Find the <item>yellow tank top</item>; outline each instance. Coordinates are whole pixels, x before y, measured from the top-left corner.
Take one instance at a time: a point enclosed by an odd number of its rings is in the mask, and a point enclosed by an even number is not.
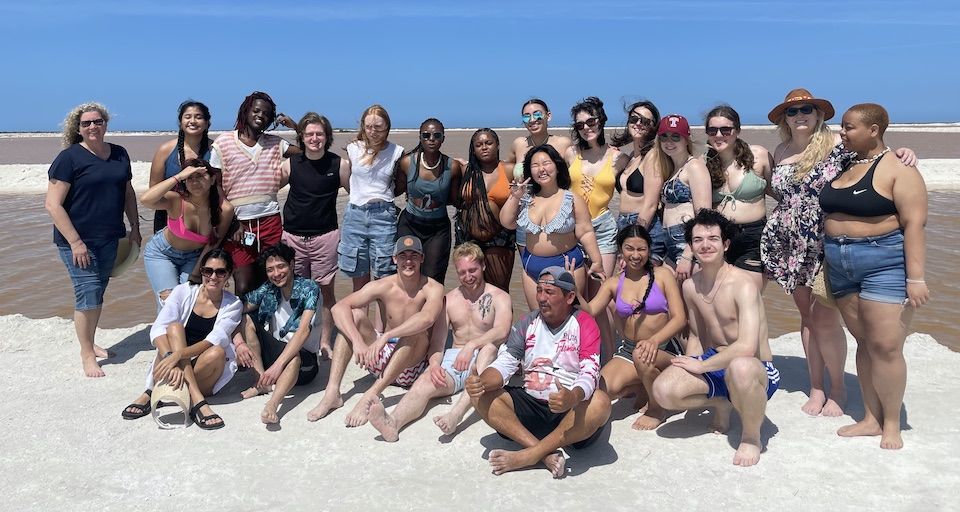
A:
[[[582,170],[583,161],[579,151],[569,169],[571,180],[571,191],[580,196],[586,203],[592,219],[596,218],[607,211],[609,203],[612,198],[615,187],[615,175],[613,165],[613,156],[617,153],[608,151],[609,155],[598,173],[594,176],[585,176]]]

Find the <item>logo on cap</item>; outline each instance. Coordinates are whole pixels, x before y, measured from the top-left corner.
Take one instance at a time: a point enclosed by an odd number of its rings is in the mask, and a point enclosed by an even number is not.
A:
[[[670,127],[675,128],[678,126],[679,118],[675,117],[670,117],[669,119]]]
[[[413,246],[413,242],[412,239],[408,238],[407,238],[403,240],[403,242],[404,246],[409,247]]]

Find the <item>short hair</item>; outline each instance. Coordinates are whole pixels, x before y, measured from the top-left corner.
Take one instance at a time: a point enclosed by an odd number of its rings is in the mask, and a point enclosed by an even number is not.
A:
[[[722,214],[715,210],[703,208],[699,211],[694,218],[687,221],[684,225],[684,233],[686,244],[692,244],[692,233],[695,226],[700,226],[709,227],[716,226],[720,228],[721,240],[724,242],[731,239],[736,235],[738,228],[735,224]]]
[[[311,124],[319,124],[322,126],[325,136],[324,152],[330,149],[334,139],[332,127],[330,121],[324,116],[312,111],[306,113],[300,120],[297,125],[297,141],[301,149],[305,151],[305,144],[303,140],[303,133],[307,126]]]
[[[604,132],[605,125],[608,119],[603,108],[603,102],[597,97],[591,96],[580,101],[571,108],[571,122],[575,125],[576,115],[581,112],[585,112],[591,116],[597,118],[599,131],[597,142],[601,146],[606,144]],[[589,143],[580,137],[579,132],[571,124],[571,137],[579,149],[584,150],[589,149]]]
[[[200,260],[200,267],[205,266],[210,259],[219,259],[224,261],[227,271],[231,273],[234,269],[234,263],[230,253],[220,248],[216,248],[209,251],[202,256]]]
[[[480,263],[484,263],[484,254],[481,248],[476,244],[472,242],[466,242],[454,248],[452,255],[452,258],[454,262],[461,258],[472,258]]]
[[[525,179],[529,178],[533,193],[539,192],[540,186],[536,181],[532,179],[531,164],[533,156],[538,153],[546,153],[553,162],[557,168],[557,182],[559,188],[569,190],[572,182],[567,164],[554,147],[549,144],[544,144],[530,149],[525,156],[523,174]]]
[[[110,116],[105,106],[96,102],[86,102],[75,107],[68,113],[63,122],[62,144],[65,148],[82,141],[82,137],[79,132],[80,118],[83,113],[96,111],[101,115],[105,123],[109,123]]]
[[[851,106],[847,112],[854,112],[858,113],[862,122],[869,126],[874,124],[878,126],[881,139],[889,125],[889,115],[886,109],[881,105],[873,103],[864,103]]]
[[[268,247],[259,255],[257,262],[260,267],[265,269],[268,259],[272,257],[278,257],[283,260],[289,265],[293,264],[295,257],[295,251],[287,245],[282,242]]]

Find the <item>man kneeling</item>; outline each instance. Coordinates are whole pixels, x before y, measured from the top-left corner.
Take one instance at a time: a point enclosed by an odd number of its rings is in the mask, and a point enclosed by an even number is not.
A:
[[[274,387],[272,395],[265,405],[261,415],[262,423],[271,424],[279,422],[277,412],[283,399],[293,386],[300,386],[312,382],[318,373],[318,357],[320,329],[312,329],[311,325],[318,306],[319,287],[315,281],[295,275],[293,265],[295,254],[293,249],[282,243],[265,249],[257,261],[265,271],[267,282],[246,295],[243,332],[244,343],[237,347],[238,361],[245,366],[252,367],[259,377],[254,386],[242,393],[244,399],[267,393]]]
[[[500,289],[484,281],[484,254],[478,245],[468,242],[457,247],[452,254],[460,285],[446,294],[444,311],[432,332],[431,346],[428,355],[428,370],[420,376],[408,392],[404,395],[391,414],[386,413],[382,404],[374,402],[369,412],[370,421],[388,443],[399,440],[399,430],[422,414],[430,398],[449,396],[461,391],[472,368],[484,369],[496,358],[498,346],[503,343],[510,331],[512,320],[512,304],[510,296]],[[464,394],[447,414],[435,417],[434,421],[444,434],[452,434],[471,405],[469,395]],[[443,351],[449,328],[452,332],[453,348]]]
[[[657,401],[666,409],[683,410],[707,406],[715,408],[714,430],[721,433],[727,431],[732,406],[740,415],[743,429],[740,443],[733,460],[735,465],[748,466],[758,463],[761,451],[760,429],[765,415],[766,402],[778,388],[779,373],[772,363],[772,356],[767,337],[766,317],[760,292],[748,272],[725,262],[724,253],[729,247],[734,225],[717,211],[703,209],[685,227],[685,236],[701,266],[701,270],[683,283],[683,295],[687,306],[690,331],[687,355],[675,357],[654,383],[653,392]],[[703,347],[702,356],[690,351]]]
[[[542,461],[557,479],[565,475],[565,461],[558,449],[568,445],[580,449],[596,441],[610,414],[610,400],[603,391],[598,389],[600,336],[597,324],[591,316],[573,305],[575,298],[575,282],[572,274],[557,265],[543,269],[538,279],[536,294],[539,309],[528,313],[515,324],[500,356],[480,375],[470,375],[465,387],[477,410],[486,422],[504,436],[523,446],[520,451],[494,450],[489,453],[489,461],[495,474],[532,466]],[[523,387],[503,387],[521,364],[524,381]]]

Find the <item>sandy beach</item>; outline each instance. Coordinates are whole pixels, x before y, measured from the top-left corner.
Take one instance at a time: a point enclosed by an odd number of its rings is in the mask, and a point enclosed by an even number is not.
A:
[[[627,404],[617,404],[599,443],[582,451],[568,450],[568,478],[555,482],[543,467],[494,477],[485,458],[491,449],[514,448],[471,413],[455,436],[442,436],[430,419],[450,407],[441,401],[432,403],[424,417],[402,432],[400,443],[383,443],[370,425],[347,430],[342,421],[355,400],[372,381],[352,365],[343,383],[349,403],[318,423],[307,423],[306,412],[318,401],[328,366],[324,365],[315,384],[294,390],[281,409],[280,428],[265,428],[258,418],[265,396],[239,402],[239,393],[251,380],[243,372],[211,402],[228,427],[211,433],[192,426],[186,430],[161,431],[150,418],[122,421],[119,411],[140,392],[147,363],[152,356],[145,325],[100,331],[98,340],[118,354],[104,364],[106,379],[86,379],[79,370],[72,325],[64,319],[31,320],[16,315],[0,317],[0,365],[16,370],[0,373],[2,389],[27,391],[8,394],[5,400],[0,487],[8,510],[259,510],[280,508],[327,510],[443,510],[461,506],[471,510],[530,510],[549,502],[551,510],[581,510],[589,502],[594,510],[634,510],[641,506],[668,510],[745,509],[828,510],[957,510],[953,495],[960,482],[956,467],[960,462],[959,429],[952,421],[960,385],[952,376],[960,357],[922,333],[909,336],[905,352],[910,372],[903,415],[905,449],[898,452],[880,450],[878,438],[841,439],[833,432],[851,418],[806,417],[800,410],[808,383],[798,335],[790,334],[771,341],[783,385],[769,403],[762,432],[766,448],[759,465],[745,469],[730,465],[740,431],[737,419],[727,436],[708,433],[709,414],[688,413],[674,416],[654,433],[630,430],[634,415]],[[862,414],[853,361],[854,341],[849,337],[846,383],[851,391],[849,414],[858,419]],[[389,387],[384,404],[394,406],[402,390]]]

